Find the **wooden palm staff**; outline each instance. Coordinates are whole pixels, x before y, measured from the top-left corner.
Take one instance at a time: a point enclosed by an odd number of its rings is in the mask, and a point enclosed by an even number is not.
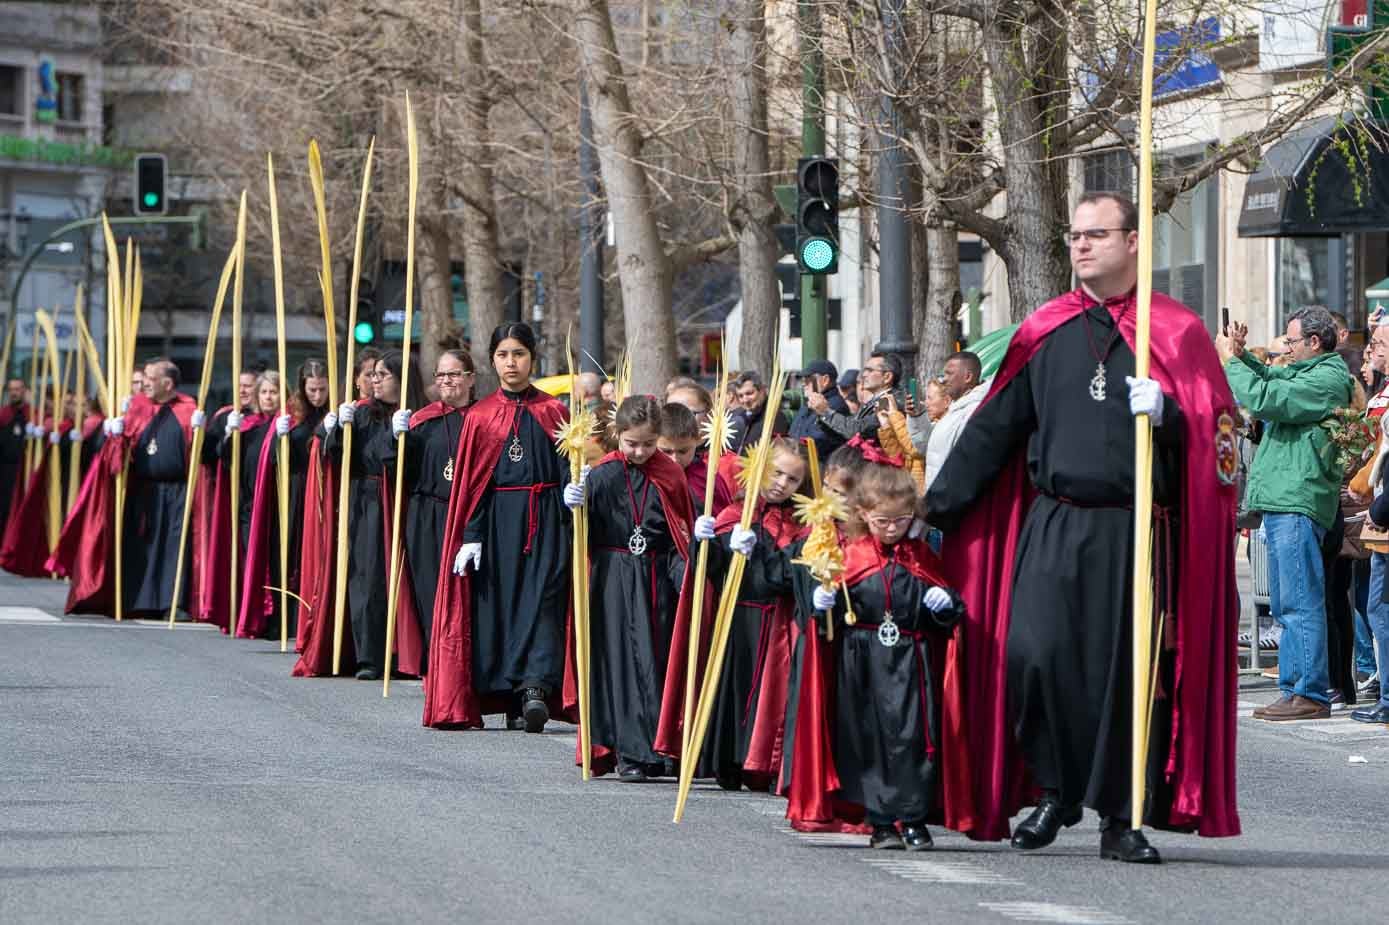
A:
[[[66,401],[74,375],[73,366],[78,356],[76,347],[72,346],[64,356],[60,386],[61,407],[64,418],[67,412]],[[67,509],[67,488],[61,470],[62,440],[53,448],[60,461],[57,479],[58,508],[60,513],[60,530],[62,513]],[[80,440],[80,423],[77,419],[80,413],[74,401],[73,427]],[[66,440],[72,443],[71,430]]]
[[[53,424],[52,432],[58,433],[62,410],[62,388],[60,370],[60,359],[57,345],[56,328],[52,318],[47,312],[41,310],[36,313],[36,324],[42,329],[46,343],[45,356],[45,365],[48,370]],[[48,516],[46,543],[50,556],[56,546],[61,526],[61,504],[60,493],[61,465],[58,453],[58,446],[50,441],[45,447],[41,445],[40,452],[48,454],[47,483],[45,487],[47,496]]]
[[[1133,613],[1133,653],[1131,785],[1131,828],[1142,829],[1146,799],[1146,772],[1155,671],[1153,663],[1152,460],[1152,423],[1148,415],[1135,416],[1135,465]],[[1157,15],[1157,0],[1144,0],[1144,47],[1140,106],[1138,231],[1139,239],[1135,351],[1135,378],[1147,378],[1150,373],[1150,335],[1153,251],[1153,152],[1152,131]]]
[[[70,441],[69,454],[69,475],[66,490],[66,509],[69,513],[75,505],[81,478],[82,433],[87,411],[87,390],[86,371],[88,363],[82,333],[84,326],[82,321],[84,288],[79,282],[74,304],[75,346],[74,428],[77,432],[77,439]]]
[[[709,549],[708,542],[700,542],[696,560],[688,653],[682,727],[682,756],[689,754],[698,671],[705,587],[707,580]],[[704,516],[713,516],[719,462],[731,443],[733,422],[728,411],[727,390],[723,386],[724,379],[723,360],[725,346],[721,340],[720,359],[717,365],[713,404],[708,421],[704,424],[704,433],[709,450],[703,512]]]
[[[590,636],[589,625],[590,598],[589,594],[587,502],[572,511],[571,573],[577,692],[580,718],[580,760],[583,780],[591,779],[592,750],[589,723],[590,684],[589,663]],[[569,462],[571,481],[578,482],[581,476],[587,442],[599,427],[595,413],[586,409],[577,381],[570,337],[566,338],[566,355],[570,385],[570,413],[568,422],[555,434],[557,451]]]
[[[280,652],[288,652],[288,610],[289,488],[290,476],[289,437],[281,434],[277,439],[277,490],[279,535],[280,645]],[[280,372],[279,405],[281,414],[288,414],[285,319],[282,256],[273,156],[267,154],[268,190],[271,217],[272,249],[277,335],[277,359]]]
[[[713,639],[695,715],[695,727],[689,738],[689,751],[681,753],[680,776],[674,822],[681,822],[716,698],[733,617],[747,558],[735,550],[723,587],[713,629]],[[743,474],[745,493],[739,528],[747,530],[752,523],[770,460],[776,411],[780,406],[785,383],[778,351],[774,361],[767,402],[769,413],[764,416],[763,431],[754,453],[748,459]]]
[[[125,318],[122,278],[120,266],[120,252],[106,217],[103,212],[103,232],[107,255],[106,330],[106,378],[108,414],[114,417],[122,415],[120,398],[122,393],[119,380],[124,379],[127,389],[130,381],[130,370],[120,370],[123,365],[121,343]],[[123,617],[123,484],[123,467],[116,477],[114,532],[114,591],[113,614],[118,623]]]
[[[184,507],[178,548],[180,552],[177,562],[169,620],[169,629],[175,628],[185,562],[192,509],[205,437],[205,426],[193,429],[188,465]],[[237,247],[233,246],[224,264],[211,312],[197,397],[197,411],[204,412],[214,365],[221,311],[237,260]],[[245,209],[245,192],[242,193],[241,208]]]
[[[342,645],[344,635],[349,548],[350,468],[353,429],[351,424],[342,424],[341,463],[336,541],[336,570],[334,592],[334,632],[332,669],[334,676],[340,673]],[[343,402],[356,401],[355,384],[355,331],[368,198],[370,189],[374,149],[374,136],[369,144],[363,174],[355,239],[346,333]],[[320,217],[321,248],[327,236],[326,218]],[[327,270],[328,258],[324,255],[325,267],[322,275],[328,280],[327,290],[331,291],[331,275]],[[329,344],[329,355],[336,345]]]
[[[413,109],[407,92],[405,98],[408,169],[407,244],[404,318],[401,371],[399,387],[399,409],[408,407],[408,389],[413,317],[413,291],[415,264],[415,225],[418,189],[418,143]],[[399,606],[399,587],[403,562],[401,538],[401,510],[403,506],[406,438],[403,432],[397,438],[395,489],[392,511],[391,545],[388,551],[388,604],[383,676],[383,697],[389,696],[392,651]]]
[[[138,251],[132,240],[127,239],[125,255],[125,274],[122,291],[124,298],[119,314],[117,388],[123,407],[133,397],[131,387],[141,302],[142,273],[139,264]],[[122,619],[124,606],[123,593],[124,571],[123,564],[124,518],[128,478],[127,471],[129,455],[128,450],[122,457],[116,476],[115,505],[115,598],[116,620]]]
[[[234,639],[239,616],[239,575],[240,542],[239,513],[241,464],[241,436],[239,428],[230,433],[231,451],[229,498],[230,504],[230,553],[228,636]],[[232,317],[232,368],[233,410],[240,413],[242,409],[239,389],[242,370],[242,310],[245,275],[246,212],[243,207],[238,214],[236,245],[236,274],[233,288]]]
[[[86,366],[92,376],[98,405],[104,415],[110,416],[107,381],[102,372],[100,353],[92,337],[84,317],[80,314],[75,317],[79,345],[85,357]]]
[[[42,422],[42,413],[39,409],[38,382],[39,378],[40,346],[40,326],[35,322],[31,347],[30,373],[28,385],[29,425]],[[35,465],[34,439],[26,433],[23,464],[23,478],[21,484],[26,486]],[[32,417],[37,411],[38,417],[37,421]]]

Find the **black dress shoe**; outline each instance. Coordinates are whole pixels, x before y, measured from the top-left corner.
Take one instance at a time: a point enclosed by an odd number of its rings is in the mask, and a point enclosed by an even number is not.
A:
[[[537,733],[542,732],[549,718],[548,708],[545,702],[545,693],[541,688],[533,687],[524,688],[522,699],[523,701],[522,714],[524,718],[526,732]]]
[[[874,826],[870,837],[869,848],[877,850],[902,850],[905,845],[895,826],[886,826]]]
[[[1048,846],[1054,841],[1062,826],[1069,827],[1075,825],[1081,820],[1083,811],[1080,806],[1064,807],[1057,801],[1045,798],[1024,821],[1018,825],[1010,842],[1014,848],[1025,850],[1034,850]]]
[[[1150,844],[1141,830],[1131,829],[1127,823],[1111,825],[1101,833],[1101,858],[1139,864],[1162,864],[1158,850]]]
[[[1350,714],[1350,718],[1358,722],[1373,724],[1384,724],[1389,725],[1389,708],[1377,705],[1372,707],[1353,710]]]
[[[356,672],[355,676],[356,680],[375,681],[381,680],[382,676],[379,670],[369,667],[361,667]]]
[[[903,823],[901,835],[906,851],[924,851],[933,848],[933,839],[927,827],[924,823]]]
[[[642,782],[646,782],[648,778],[643,765],[633,762],[624,761],[619,764],[617,772],[617,779],[622,782],[629,782],[633,783]]]
[[[722,789],[736,792],[741,790],[743,785],[742,770],[737,764],[721,767],[716,776],[716,781]]]

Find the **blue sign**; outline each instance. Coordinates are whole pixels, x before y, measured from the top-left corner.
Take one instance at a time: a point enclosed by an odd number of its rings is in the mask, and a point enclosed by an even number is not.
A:
[[[1209,17],[1187,27],[1159,32],[1156,37],[1155,67],[1158,73],[1154,88],[1155,98],[1198,90],[1221,82],[1220,69],[1211,58],[1200,50],[1219,43],[1221,33],[1218,17]],[[1083,67],[1079,72],[1080,89],[1086,100],[1092,102],[1101,90],[1101,73]],[[1104,55],[1104,65],[1112,67],[1117,54],[1110,52]],[[1173,57],[1181,59],[1173,65]]]

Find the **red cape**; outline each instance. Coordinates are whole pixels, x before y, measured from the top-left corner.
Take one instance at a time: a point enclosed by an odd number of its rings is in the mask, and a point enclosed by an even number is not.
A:
[[[685,471],[664,454],[657,452],[640,468],[657,490],[670,536],[677,554],[688,563],[685,572],[689,573],[689,549],[694,520],[693,503],[685,476]],[[607,748],[593,743],[592,769],[597,775],[613,770],[617,756]],[[613,451],[602,458],[593,466],[594,471],[605,465],[625,465],[625,458],[620,451]],[[577,688],[571,691],[566,686],[565,709],[577,713],[578,707]],[[573,638],[568,641],[567,663],[574,661]],[[653,656],[657,661],[664,657],[669,661],[670,653],[655,652]],[[581,755],[576,742],[576,764],[581,764]]]
[[[1234,836],[1241,831],[1235,800],[1235,745],[1237,677],[1235,625],[1239,614],[1234,574],[1234,488],[1219,481],[1215,441],[1220,415],[1233,412],[1234,403],[1221,365],[1200,317],[1168,297],[1152,294],[1151,375],[1178,401],[1185,422],[1177,572],[1181,579],[1173,629],[1176,642],[1172,733],[1166,775],[1175,796],[1165,827],[1195,831],[1204,836]],[[950,792],[966,783],[946,775],[946,807],[975,807],[977,815],[947,822],[977,839],[1007,838],[1010,818],[1024,803],[1022,767],[1007,718],[1006,650],[1017,539],[1034,492],[1026,473],[1025,450],[1020,450],[945,545],[947,571],[969,610],[963,624],[963,724],[944,728],[944,754],[969,756],[972,766],[967,793]],[[989,392],[985,404],[1021,371],[1052,331],[1094,302],[1077,290],[1049,302],[1032,314],[1015,334]],[[1136,311],[1126,311],[1120,319],[1121,334],[1132,348]],[[1104,303],[1114,314],[1132,301],[1133,294]]]
[[[453,556],[462,543],[463,533],[494,472],[515,413],[515,405],[498,391],[478,401],[465,412],[457,453],[434,613],[426,680],[423,725],[439,728],[481,728],[484,713],[504,713],[506,703],[485,701],[473,690],[471,666],[471,582],[475,573],[460,577],[453,573]],[[555,434],[568,420],[568,409],[562,402],[547,394],[533,389],[522,402],[524,411],[532,416],[547,434]],[[564,696],[567,700],[573,681],[569,667],[565,669]],[[552,715],[562,712],[562,700],[552,691]],[[571,618],[565,638],[573,634]]]
[[[339,467],[336,463],[325,461],[320,438],[316,437],[311,442],[305,493],[303,535],[301,546],[300,593],[305,602],[300,611],[295,647],[301,654],[292,671],[294,677],[322,677],[332,675],[332,653],[334,630],[334,603],[336,572],[336,540]],[[351,634],[345,627],[341,665],[345,673],[355,670],[355,655]]]
[[[76,503],[68,515],[56,549],[45,566],[46,570],[71,578],[66,613],[94,613],[110,615],[114,613],[114,577],[111,568],[114,555],[113,527],[115,504],[114,475],[124,467],[129,447],[135,444],[161,407],[142,395],[135,395],[124,418],[124,433],[119,436],[109,436],[85,477]],[[186,453],[191,439],[191,418],[197,403],[191,396],[176,392],[167,404],[183,428]],[[200,563],[193,561],[191,571],[197,572]]]
[[[0,567],[14,574],[26,577],[46,577],[52,573],[45,567],[50,554],[47,545],[49,518],[48,498],[49,484],[50,445],[45,438],[39,461],[28,481],[16,495],[3,531],[3,539],[0,543]],[[64,419],[59,425],[58,434],[65,436],[72,428],[72,422]],[[60,498],[66,499],[66,485],[60,485]],[[59,445],[61,451],[65,451],[68,445],[65,439]]]

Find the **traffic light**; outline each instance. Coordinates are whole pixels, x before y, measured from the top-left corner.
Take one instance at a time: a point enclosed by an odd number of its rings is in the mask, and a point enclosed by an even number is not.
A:
[[[358,321],[355,326],[353,333],[354,339],[357,343],[364,344],[371,343],[375,337],[375,331],[373,325],[368,321]]]
[[[797,183],[796,237],[796,259],[801,272],[810,275],[828,275],[836,273],[839,253],[838,234],[838,173],[837,158],[809,157],[798,160]]]
[[[134,166],[134,193],[133,210],[135,215],[162,215],[167,213],[166,184],[167,160],[164,154],[140,154],[135,157]]]

